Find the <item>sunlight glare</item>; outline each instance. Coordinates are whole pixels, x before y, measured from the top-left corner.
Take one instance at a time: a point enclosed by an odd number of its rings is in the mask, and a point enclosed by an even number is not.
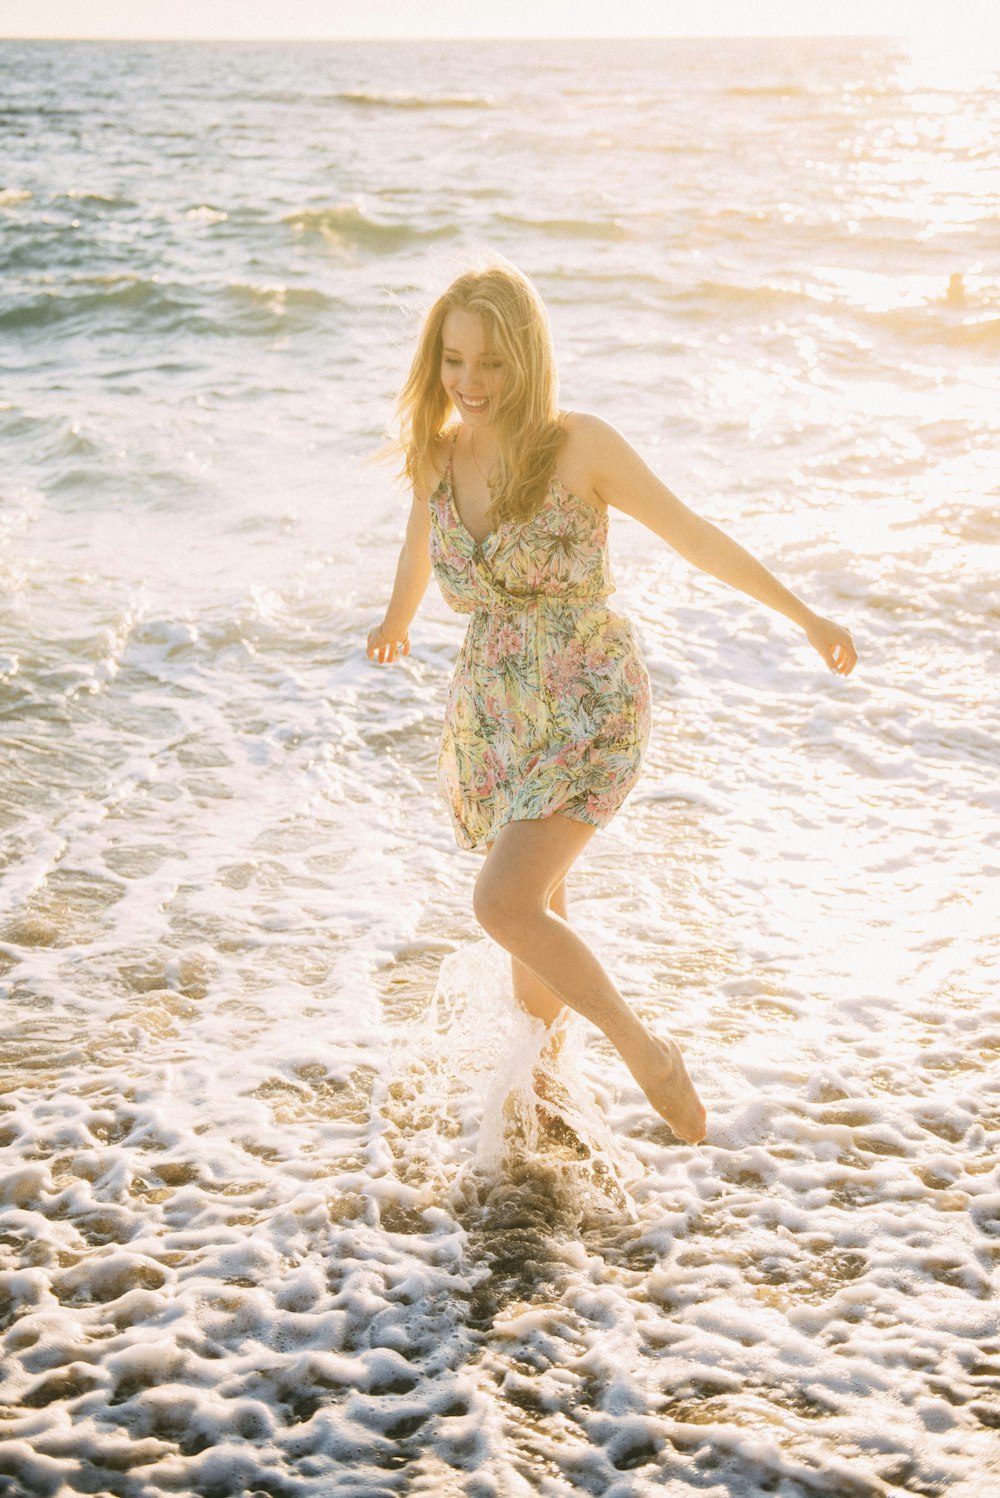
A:
[[[938,11],[932,16],[919,10],[908,28],[906,39],[909,55],[909,66],[906,81],[910,88],[951,89],[973,89],[985,86],[994,81],[1000,68],[1000,10],[986,0],[956,8],[943,26]]]

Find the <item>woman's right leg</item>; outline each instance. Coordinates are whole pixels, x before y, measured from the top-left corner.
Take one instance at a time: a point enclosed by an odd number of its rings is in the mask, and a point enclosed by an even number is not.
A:
[[[542,1019],[548,1027],[553,1027],[567,1015],[567,1005],[516,957],[512,955],[511,962],[513,991],[516,1001],[528,1014]],[[568,914],[566,884],[564,878],[552,892],[548,899],[548,908],[565,920]],[[486,843],[487,853],[493,848],[493,842]]]

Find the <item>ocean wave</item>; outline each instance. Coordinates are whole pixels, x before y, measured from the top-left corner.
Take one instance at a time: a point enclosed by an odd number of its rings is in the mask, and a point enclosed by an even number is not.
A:
[[[30,190],[24,189],[9,188],[0,191],[0,208],[15,207],[33,198],[33,194]]]
[[[623,240],[633,237],[626,223],[617,217],[565,218],[560,217],[539,219],[515,214],[498,214],[496,220],[516,228],[524,228],[557,237],[609,240]]]
[[[878,85],[866,82],[844,86],[842,95],[862,103],[874,100],[917,102],[924,97],[958,99],[964,106],[974,102],[992,100],[995,96],[995,88],[990,81],[970,82],[961,87],[927,81],[916,78],[910,83],[883,83]]]
[[[764,283],[744,284],[711,280],[702,280],[677,292],[670,297],[671,303],[683,305],[700,305],[744,306],[763,309],[784,307],[792,303],[814,303],[818,306],[828,307],[834,300],[832,290],[828,297],[820,297],[802,288],[776,287]]]
[[[849,317],[860,320],[872,328],[877,328],[918,341],[941,344],[973,350],[991,350],[1000,348],[1000,317],[990,314],[958,319],[953,308],[934,300],[890,307],[873,307],[848,299],[834,286],[776,286],[765,283],[744,284],[703,280],[673,294],[669,299],[674,306],[691,308],[696,316],[713,317],[713,306],[763,312],[786,310],[791,306],[814,307],[828,315],[833,308],[841,318]]]
[[[724,91],[728,97],[764,98],[785,98],[812,97],[812,91],[804,86],[788,84],[784,85],[729,85]]]
[[[539,283],[552,284],[566,283],[579,288],[581,295],[586,296],[590,288],[599,287],[602,302],[612,297],[612,291],[619,292],[623,300],[628,301],[637,287],[646,287],[661,291],[666,284],[663,275],[630,267],[626,280],[618,269],[601,270],[593,267],[584,268],[555,265],[538,274]]]
[[[72,189],[65,193],[52,195],[54,203],[64,200],[71,201],[75,209],[82,205],[96,205],[104,207],[135,209],[140,206],[133,197],[117,194],[109,194],[91,190]]]
[[[284,284],[266,284],[231,282],[225,288],[225,292],[232,297],[244,299],[254,304],[270,304],[276,300],[286,307],[296,306],[321,309],[338,304],[337,299],[315,287],[309,286],[288,286]]]
[[[67,285],[38,288],[28,297],[0,310],[0,328],[11,330],[43,327],[93,319],[95,327],[106,328],[105,315],[116,310],[138,312],[148,324],[181,323],[194,309],[188,289],[169,287],[154,279],[125,274],[105,277],[87,277]]]
[[[11,331],[57,326],[73,332],[75,324],[99,336],[110,331],[121,331],[124,324],[161,332],[214,333],[222,336],[263,334],[287,327],[290,319],[311,326],[315,314],[337,304],[336,299],[314,287],[234,282],[208,288],[132,275],[81,278],[61,287],[33,288],[31,295],[5,308],[0,303],[0,329]]]
[[[312,323],[312,313],[321,312],[340,305],[338,299],[312,286],[288,286],[280,283],[264,284],[233,282],[222,288],[222,294],[227,302],[241,314],[248,314],[259,322],[260,314],[266,314],[269,325],[275,319],[287,321],[289,315],[298,313],[306,324]]]
[[[410,243],[417,243],[454,233],[454,225],[418,227],[406,222],[391,223],[370,218],[356,203],[342,203],[326,208],[297,210],[281,220],[297,234],[317,234],[330,244],[340,248],[355,246],[374,250],[391,251]]]
[[[407,110],[463,109],[492,109],[498,106],[496,99],[490,95],[468,94],[445,95],[435,97],[396,90],[387,92],[358,90],[346,90],[338,93],[333,97],[338,101],[362,107]]]
[[[716,155],[720,153],[715,145],[689,139],[660,140],[639,138],[629,141],[629,150],[633,153],[642,153],[658,155],[697,156]]]
[[[187,210],[184,216],[186,220],[206,224],[215,224],[225,222],[230,215],[225,211],[206,204],[201,204]]]
[[[927,342],[965,349],[969,351],[1000,352],[1000,318],[993,316],[956,320],[941,309],[933,306],[919,309],[899,308],[872,314],[872,320],[890,329]]]
[[[0,109],[0,124],[9,119],[38,119],[49,122],[78,117],[85,111],[81,108],[50,107],[45,102],[29,103],[24,104],[4,103]]]

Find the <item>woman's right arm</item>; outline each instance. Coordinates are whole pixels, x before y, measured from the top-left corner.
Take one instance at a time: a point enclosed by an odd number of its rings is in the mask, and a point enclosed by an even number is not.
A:
[[[430,528],[430,514],[427,494],[414,492],[413,501],[398,562],[392,594],[382,623],[369,631],[366,651],[368,660],[376,658],[380,664],[394,661],[398,654],[407,655],[409,651],[408,629],[428,585],[432,571],[429,550]]]

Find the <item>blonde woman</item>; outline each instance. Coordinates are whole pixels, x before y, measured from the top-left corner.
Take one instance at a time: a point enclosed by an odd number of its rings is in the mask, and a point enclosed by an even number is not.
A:
[[[596,415],[559,410],[552,343],[545,308],[528,278],[503,262],[460,275],[429,311],[399,403],[399,447],[414,496],[388,609],[367,638],[367,657],[386,664],[410,652],[408,629],[434,571],[448,605],[470,617],[447,700],[437,772],[460,848],[487,850],[474,890],[474,912],[483,929],[511,954],[515,997],[528,1012],[552,1026],[570,1006],[597,1026],[613,1043],[648,1100],[679,1138],[694,1144],[705,1136],[706,1114],[675,1041],[652,1033],[624,1000],[586,941],[567,921],[566,876],[597,827],[607,826],[638,778],[650,727],[649,679],[633,629],[606,601],[614,586],[607,553],[608,511],[613,506],[636,518],[692,564],[794,621],[831,670],[847,676],[858,658],[848,629],[816,614],[735,541],[682,504],[617,430]]]

